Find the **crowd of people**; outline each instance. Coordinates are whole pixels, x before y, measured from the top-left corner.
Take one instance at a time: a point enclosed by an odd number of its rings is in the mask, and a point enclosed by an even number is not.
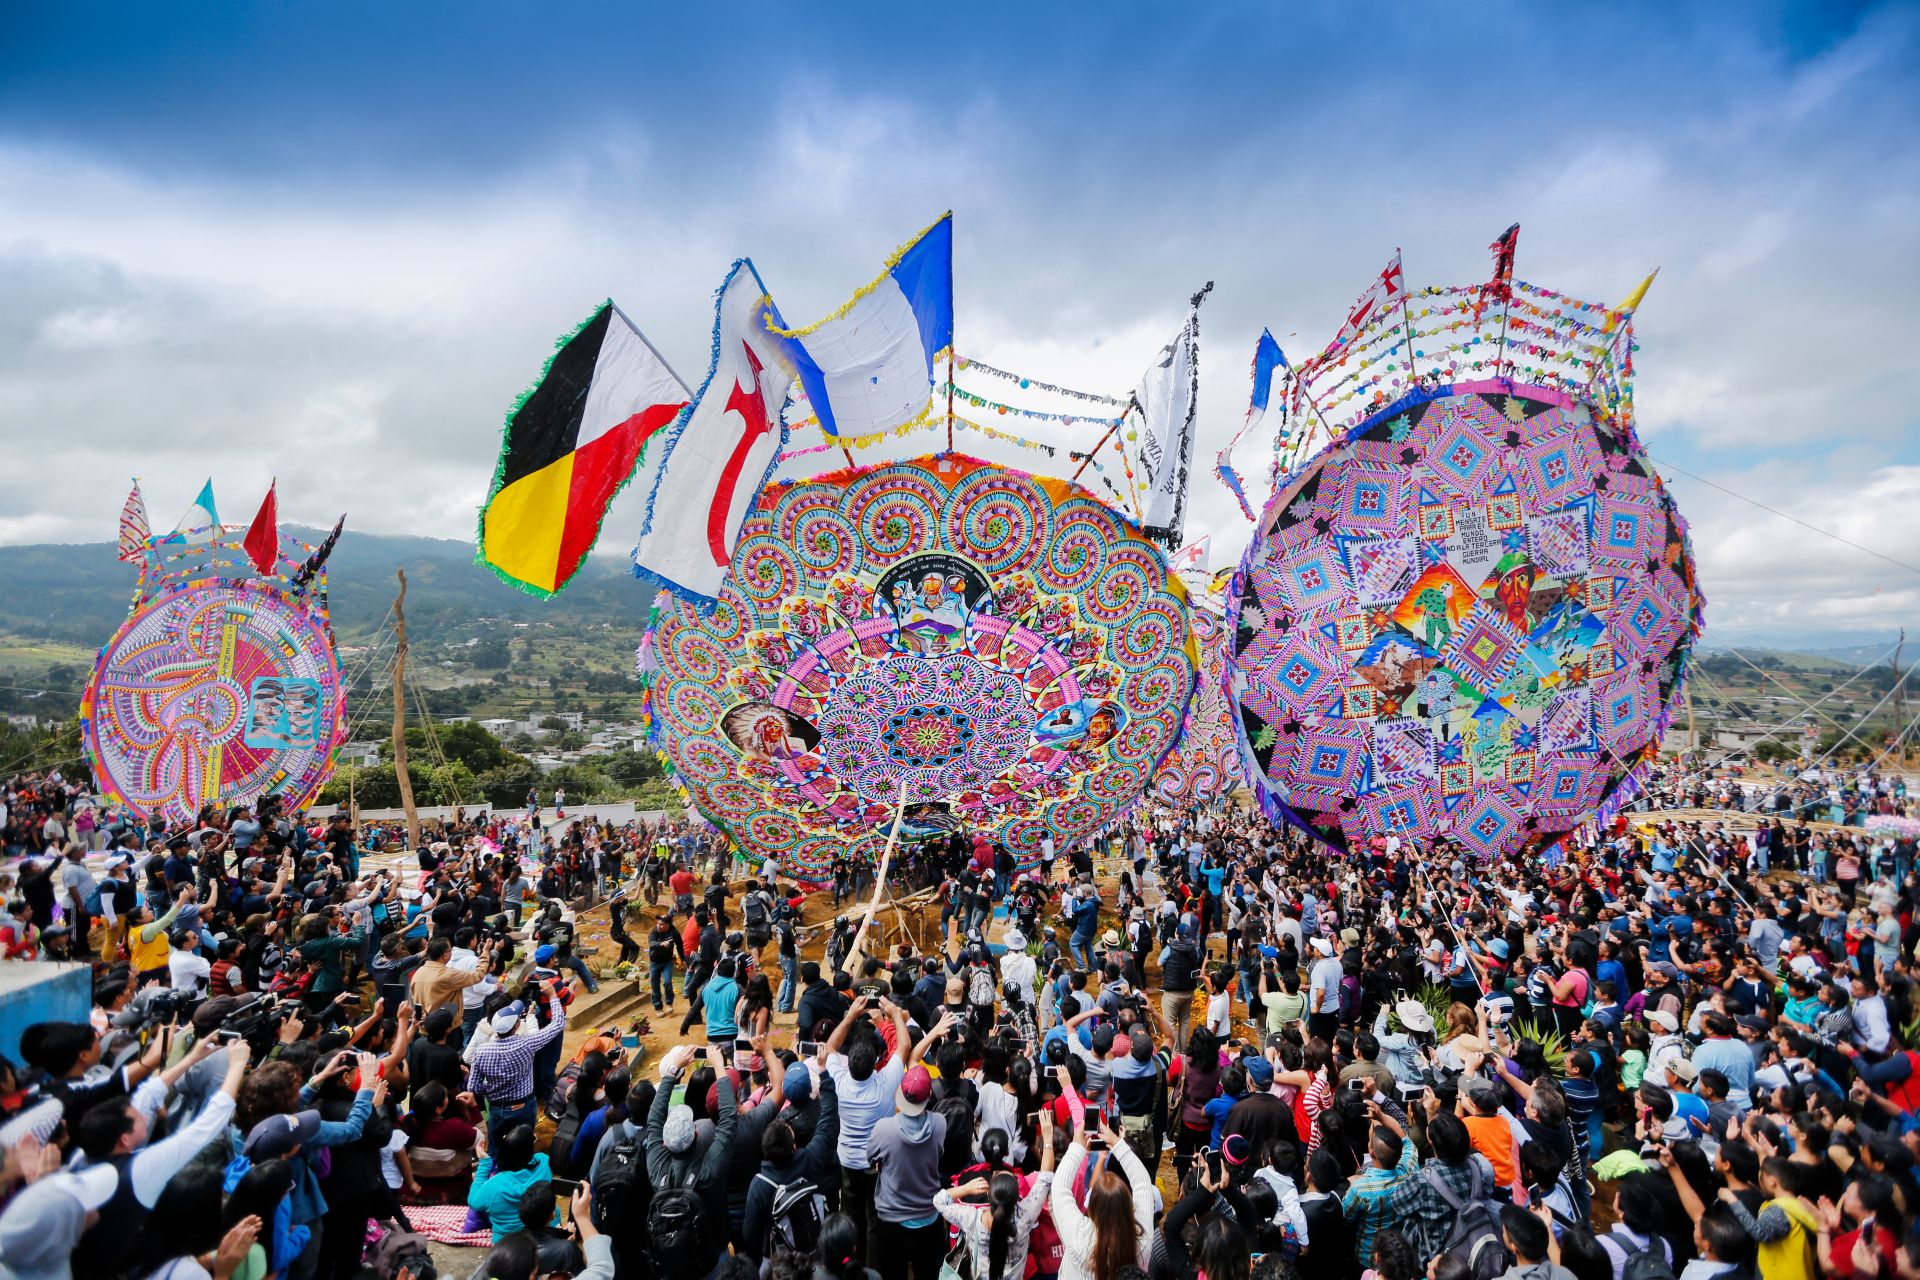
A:
[[[6,785],[0,939],[13,959],[91,959],[92,1016],[21,1027],[17,1060],[0,1064],[0,1280],[431,1278],[441,1265],[425,1234],[450,1215],[480,1280],[562,1276],[752,1280],[1288,1280],[1308,1273],[1347,1280],[1920,1280],[1920,1056],[1913,984],[1920,933],[1914,839],[1895,830],[1809,828],[1789,806],[1702,823],[1615,820],[1544,855],[1480,866],[1444,845],[1327,848],[1232,804],[1153,813],[1093,844],[1043,849],[1032,863],[960,834],[913,849],[908,884],[928,897],[926,947],[863,926],[853,866],[812,887],[736,861],[702,828],[543,823],[540,810],[440,823],[392,866],[347,824],[243,805],[181,827],[119,819],[76,781],[36,775]],[[594,985],[614,981],[667,1016],[650,1039],[568,1019]],[[608,950],[587,953],[577,912],[605,901]]]

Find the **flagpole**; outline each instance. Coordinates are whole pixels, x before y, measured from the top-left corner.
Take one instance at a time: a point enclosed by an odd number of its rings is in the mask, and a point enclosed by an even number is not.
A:
[[[1415,364],[1415,356],[1412,327],[1408,302],[1408,290],[1405,285],[1403,264],[1401,264],[1401,297],[1404,331],[1408,360],[1408,375],[1410,384],[1417,382],[1418,376]],[[1396,263],[1400,263],[1402,250],[1396,245]]]
[[[946,446],[949,453],[953,452],[954,412],[954,396],[955,364],[953,347],[950,342],[947,354],[947,363],[948,377],[946,419]]]

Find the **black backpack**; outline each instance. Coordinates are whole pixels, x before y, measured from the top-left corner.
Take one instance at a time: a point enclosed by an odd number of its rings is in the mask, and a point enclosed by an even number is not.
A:
[[[1651,1236],[1652,1248],[1640,1249],[1632,1246],[1631,1242],[1609,1232],[1626,1255],[1621,1280],[1674,1280],[1675,1274],[1665,1252],[1664,1242],[1658,1234]]]
[[[1470,1164],[1469,1200],[1463,1204],[1446,1184],[1437,1167],[1430,1165],[1422,1170],[1422,1176],[1455,1214],[1454,1223],[1442,1244],[1441,1253],[1465,1262],[1470,1280],[1495,1280],[1507,1270],[1512,1260],[1503,1240],[1500,1224],[1491,1204],[1484,1197],[1479,1166]]]
[[[639,1139],[622,1137],[601,1158],[598,1172],[593,1181],[592,1211],[595,1225],[606,1232],[623,1217],[624,1208],[633,1194],[643,1186],[645,1175],[643,1147]]]
[[[827,1198],[812,1181],[802,1178],[780,1186],[763,1174],[756,1174],[756,1180],[763,1181],[774,1187],[762,1257],[772,1258],[778,1248],[811,1255],[815,1249],[821,1229],[827,1215]]]
[[[767,916],[765,903],[760,893],[749,893],[743,901],[743,913],[746,925],[753,927],[757,927],[765,923]]]
[[[703,1274],[707,1268],[704,1217],[706,1210],[702,1197],[690,1186],[671,1186],[656,1191],[647,1215],[648,1234],[657,1275],[686,1276]]]

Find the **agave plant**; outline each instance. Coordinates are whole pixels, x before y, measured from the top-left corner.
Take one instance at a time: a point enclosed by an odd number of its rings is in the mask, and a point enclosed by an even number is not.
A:
[[[1424,1007],[1435,1027],[1444,1027],[1449,1008],[1454,1001],[1449,989],[1442,985],[1428,981],[1410,996]],[[1389,1029],[1396,1032],[1404,1030],[1397,1013],[1389,1006],[1388,1015]]]
[[[1564,1076],[1569,1046],[1568,1039],[1558,1028],[1530,1018],[1519,1018],[1514,1020],[1512,1034],[1516,1041],[1527,1040],[1532,1041],[1540,1046],[1549,1068],[1556,1077]]]

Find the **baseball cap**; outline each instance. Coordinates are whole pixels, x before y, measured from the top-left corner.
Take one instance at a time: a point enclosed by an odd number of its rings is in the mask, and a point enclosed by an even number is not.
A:
[[[1250,1083],[1263,1090],[1272,1085],[1274,1076],[1273,1064],[1264,1057],[1253,1057],[1245,1060],[1245,1070]]]
[[[1664,1010],[1656,1009],[1645,1012],[1644,1016],[1647,1022],[1662,1029],[1669,1033],[1678,1031],[1678,1019],[1672,1014]]]
[[[321,1123],[320,1112],[310,1109],[304,1111],[267,1117],[257,1122],[249,1132],[243,1146],[243,1154],[256,1163],[283,1156],[312,1139],[317,1133]]]
[[[810,1067],[802,1060],[788,1067],[782,1082],[782,1090],[787,1102],[800,1106],[810,1098],[812,1085]]]
[[[1678,1058],[1666,1062],[1666,1070],[1670,1079],[1685,1084],[1693,1084],[1698,1078],[1701,1070],[1690,1059]]]
[[[682,1104],[673,1107],[668,1113],[662,1132],[662,1142],[667,1150],[675,1154],[682,1154],[692,1146],[695,1136],[695,1122],[692,1107]]]
[[[898,1088],[896,1101],[899,1114],[914,1116],[924,1113],[930,1100],[932,1085],[930,1074],[924,1066],[915,1065],[905,1073]]]
[[[557,953],[557,947],[552,944],[543,944],[534,951],[535,964],[544,965],[551,961]]]

